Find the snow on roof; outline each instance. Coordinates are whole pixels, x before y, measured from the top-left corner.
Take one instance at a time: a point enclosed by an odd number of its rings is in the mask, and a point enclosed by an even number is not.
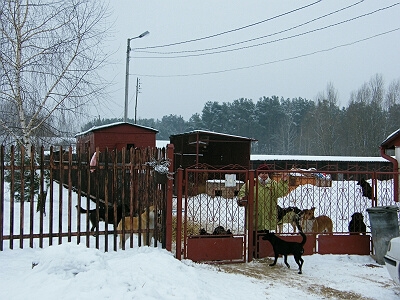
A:
[[[256,141],[256,139],[240,136],[221,133],[211,131],[201,130],[195,130],[187,132],[186,132],[179,134],[171,135],[171,137],[184,135],[195,134],[199,133],[202,134],[207,134],[218,135],[228,137],[236,138],[240,139],[244,139],[254,141]]]
[[[368,157],[346,156],[320,156],[298,155],[250,155],[250,160],[253,161],[271,161],[275,160],[282,161],[330,161],[339,162],[341,161],[346,162],[350,161],[359,162],[387,162],[387,160],[382,157]]]
[[[170,145],[170,141],[168,140],[156,140],[156,148],[165,148],[169,143]]]
[[[75,136],[75,137],[87,134],[87,133],[91,132],[105,128],[117,126],[125,124],[132,126],[134,126],[158,132],[159,131],[153,128],[131,123],[125,122],[114,122],[116,123],[112,123],[98,126],[94,126],[91,128],[83,132],[77,133]]]
[[[392,147],[392,145],[390,145],[390,142],[392,142],[392,140],[396,138],[400,133],[400,128],[398,129],[389,135],[381,144],[381,146],[385,146]]]

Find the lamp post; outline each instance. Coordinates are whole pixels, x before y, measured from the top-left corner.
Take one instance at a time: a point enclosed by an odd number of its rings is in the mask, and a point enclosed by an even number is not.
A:
[[[127,39],[127,43],[126,62],[126,69],[125,88],[125,101],[124,118],[124,122],[127,122],[128,102],[128,96],[129,76],[129,55],[131,50],[130,45],[130,41],[134,39],[141,38],[142,38],[148,35],[150,31],[146,31],[136,37],[130,38]]]

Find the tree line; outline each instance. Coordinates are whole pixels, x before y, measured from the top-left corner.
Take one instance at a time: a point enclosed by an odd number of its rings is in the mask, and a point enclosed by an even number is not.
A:
[[[252,154],[311,155],[379,156],[379,145],[388,135],[400,127],[400,80],[392,81],[386,89],[381,75],[377,74],[351,94],[347,107],[339,107],[338,102],[338,93],[332,84],[328,83],[325,91],[319,93],[314,101],[299,97],[290,99],[276,96],[262,97],[256,102],[250,99],[242,98],[229,102],[207,101],[200,113],[193,114],[187,122],[182,116],[172,115],[165,116],[161,119],[138,119],[137,124],[158,129],[157,140],[169,140],[170,135],[183,133],[194,130],[205,130],[257,139],[252,148]],[[120,119],[96,119],[83,126],[82,130],[86,130],[94,126],[120,121]]]

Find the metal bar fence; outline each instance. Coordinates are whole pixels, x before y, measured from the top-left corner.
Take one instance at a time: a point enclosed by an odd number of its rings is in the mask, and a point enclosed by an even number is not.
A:
[[[0,252],[8,242],[8,248],[42,247],[69,242],[83,243],[88,247],[95,247],[104,251],[117,250],[119,234],[129,233],[131,238],[129,247],[143,244],[142,237],[152,231],[154,236],[154,246],[157,246],[157,239],[165,241],[161,234],[165,235],[166,229],[161,227],[166,221],[161,219],[167,215],[163,211],[166,207],[166,192],[167,174],[159,174],[155,168],[160,162],[169,160],[165,149],[152,148],[123,150],[119,152],[112,151],[98,152],[96,167],[90,166],[90,153],[73,152],[72,147],[55,149],[52,146],[48,152],[42,147],[37,151],[32,147],[30,151],[12,146],[8,149],[1,145],[0,150],[1,163],[0,170]],[[111,214],[116,215],[122,207],[122,215],[141,219],[142,212],[151,205],[156,206],[156,225],[154,229],[149,229],[149,225],[133,230],[117,230],[118,222]],[[90,219],[93,212],[95,217],[107,221],[100,222],[95,231],[91,231],[92,225]],[[79,213],[79,207],[84,207],[87,213]],[[101,216],[101,208],[111,208],[104,210],[105,214]],[[160,176],[164,180],[160,183]]]
[[[332,231],[325,233],[330,236],[319,236],[309,228],[303,226],[304,232],[315,236],[314,240],[333,238],[336,243],[342,239],[348,241],[357,241],[357,236],[349,240],[348,236],[354,234],[349,232],[350,222],[354,213],[361,213],[367,230],[359,235],[371,235],[371,230],[367,208],[378,206],[399,205],[394,194],[394,181],[399,179],[399,172],[351,171],[336,171],[322,172],[315,170],[289,169],[291,170],[268,170],[269,177],[278,182],[284,177],[288,177],[288,191],[286,195],[278,198],[278,205],[282,208],[296,207],[300,210],[313,210],[313,217],[326,216],[330,219],[333,226]],[[205,259],[218,254],[215,249],[209,250],[210,253],[203,254],[208,250],[202,249],[202,253],[195,253],[196,249],[189,248],[189,244],[193,239],[206,240],[216,227],[222,226],[225,230],[229,229],[233,236],[244,235],[244,241],[248,237],[249,261],[253,243],[256,248],[257,242],[251,243],[251,235],[246,229],[245,208],[237,206],[238,192],[248,180],[247,170],[233,169],[215,169],[209,166],[198,166],[195,168],[186,170],[186,178],[179,179],[185,183],[185,198],[181,200],[178,196],[178,202],[182,201],[184,205],[182,212],[183,238],[183,249],[184,257],[192,257]],[[289,219],[284,218],[275,230],[281,234],[289,236],[296,233]],[[232,174],[235,181],[233,185],[227,183]],[[255,205],[254,209],[257,216],[257,203],[255,199]],[[310,253],[315,253],[320,250],[313,248]],[[346,251],[346,249],[333,249],[333,251]],[[199,248],[200,242],[195,242],[195,247]],[[322,242],[317,244],[322,252]],[[254,219],[255,224],[261,220]],[[177,252],[178,258],[181,252]],[[179,208],[176,213],[180,214]],[[178,187],[183,186],[178,183]]]

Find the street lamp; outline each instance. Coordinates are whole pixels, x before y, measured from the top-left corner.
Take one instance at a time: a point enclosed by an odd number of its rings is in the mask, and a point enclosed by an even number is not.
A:
[[[126,62],[126,69],[125,88],[125,103],[124,118],[124,122],[127,122],[128,102],[128,95],[129,75],[129,55],[131,50],[130,45],[130,41],[134,39],[141,38],[142,38],[148,35],[150,31],[146,31],[136,37],[130,38],[127,39],[127,43]]]

